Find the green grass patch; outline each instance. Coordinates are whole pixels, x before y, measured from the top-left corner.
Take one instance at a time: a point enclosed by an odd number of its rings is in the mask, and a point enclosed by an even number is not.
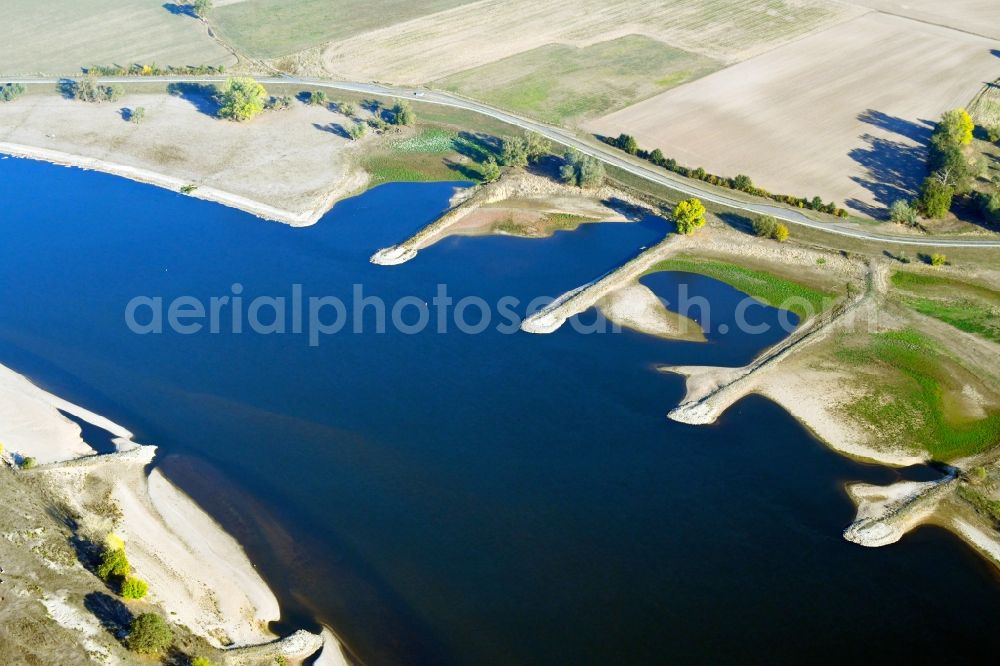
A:
[[[269,0],[245,0],[215,8],[209,17],[226,41],[252,56],[270,58],[289,54],[311,47],[470,3],[474,0],[381,0],[374,2],[367,0]]]
[[[427,153],[434,154],[452,152],[456,147],[457,135],[453,132],[438,128],[428,128],[419,134],[393,143],[392,148],[395,153]]]
[[[911,272],[897,271],[890,277],[893,286],[906,292],[901,299],[905,305],[922,314],[938,319],[960,330],[978,335],[995,342],[1000,342],[1000,293],[985,287],[944,277]]]
[[[666,271],[677,271],[701,274],[723,282],[749,295],[764,304],[789,310],[803,320],[828,308],[833,302],[833,294],[817,290],[766,272],[755,270],[725,262],[692,258],[673,258],[656,263],[647,273]]]
[[[550,44],[488,64],[460,72],[435,82],[437,86],[552,123],[562,124],[606,114],[717,70],[722,65],[713,59],[679,49],[645,36],[630,35],[581,48],[560,44]]]
[[[848,404],[847,412],[868,424],[877,432],[891,439],[890,444],[927,449],[936,460],[948,460],[981,452],[1000,442],[1000,413],[994,413],[983,419],[973,421],[948,417],[944,408],[944,392],[952,382],[945,365],[947,361],[941,348],[930,338],[912,329],[873,334],[863,347],[845,347],[835,353],[840,361],[878,374],[878,389]]]
[[[993,523],[995,525],[1000,525],[1000,501],[991,499],[979,491],[965,484],[961,484],[958,488],[958,495],[963,499],[973,506],[977,513]]]

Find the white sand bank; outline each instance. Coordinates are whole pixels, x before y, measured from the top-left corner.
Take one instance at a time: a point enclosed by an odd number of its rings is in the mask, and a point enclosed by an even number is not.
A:
[[[645,334],[668,339],[679,339],[697,341],[706,341],[699,324],[676,313],[669,312],[664,304],[651,289],[639,283],[631,283],[615,290],[604,297],[598,304],[600,311],[613,323]]]

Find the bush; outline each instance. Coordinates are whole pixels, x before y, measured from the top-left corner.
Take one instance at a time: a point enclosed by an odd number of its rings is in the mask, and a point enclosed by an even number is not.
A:
[[[222,104],[218,112],[219,117],[233,120],[240,122],[251,119],[263,111],[268,97],[265,88],[252,77],[236,77],[228,79],[223,87],[220,97]]]
[[[778,223],[774,217],[767,215],[756,218],[753,222],[753,231],[758,237],[771,238],[774,234]]]
[[[678,232],[687,235],[691,235],[697,229],[705,225],[705,208],[701,201],[695,198],[692,198],[678,203],[674,210],[674,217]]]
[[[37,462],[35,458],[30,456],[24,458],[21,462],[20,468],[25,470],[29,470],[37,466]]]
[[[324,91],[319,90],[310,92],[307,99],[307,103],[311,105],[326,105],[330,102],[327,95]]]
[[[145,111],[144,107],[136,107],[129,112],[129,119],[131,123],[137,124],[141,123],[144,119],[145,115]]]
[[[939,253],[935,253],[930,255],[930,264],[936,267],[945,265],[947,262],[946,255]]]
[[[115,547],[110,544],[106,544],[103,549],[100,562],[97,567],[96,571],[99,577],[106,581],[116,578],[126,578],[132,571],[123,547]]]
[[[392,124],[406,126],[412,125],[416,120],[415,115],[408,101],[403,100],[397,103],[392,110]]]
[[[190,666],[216,666],[215,662],[212,661],[205,657],[194,657],[191,661]]]
[[[134,618],[131,624],[127,640],[127,646],[132,650],[141,654],[162,654],[169,648],[173,641],[173,632],[161,616],[154,613],[143,613]]]
[[[897,200],[890,206],[890,220],[895,223],[902,224],[906,226],[914,227],[918,226],[918,218],[916,210],[910,204],[904,200]]]
[[[138,600],[144,598],[148,591],[148,584],[144,581],[138,578],[127,576],[121,586],[121,596],[126,599],[133,600]]]
[[[265,106],[269,110],[285,110],[290,108],[292,99],[290,96],[284,95],[286,96],[278,96],[270,97]]]
[[[789,235],[789,230],[787,226],[782,223],[777,223],[774,233],[773,238],[779,242],[784,242],[788,239]]]
[[[488,183],[493,182],[499,179],[501,175],[501,170],[495,158],[491,156],[482,164],[481,171],[483,180]]]
[[[569,147],[564,154],[564,163],[560,170],[560,177],[567,184],[574,184],[583,188],[597,187],[603,183],[605,176],[604,164],[592,157],[585,155]]]
[[[985,128],[989,141],[995,143],[1000,142],[1000,124],[995,124]]]
[[[7,102],[12,101],[23,94],[25,92],[25,88],[22,84],[16,83],[12,83],[4,86],[0,86],[0,101]]]

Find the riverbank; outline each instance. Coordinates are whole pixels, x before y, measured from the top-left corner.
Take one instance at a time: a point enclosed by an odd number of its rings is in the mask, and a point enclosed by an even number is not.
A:
[[[206,513],[157,469],[147,472],[157,447],[137,444],[128,429],[43,390],[10,369],[0,366],[0,439],[4,444],[1,468],[25,488],[38,490],[34,500],[22,489],[15,500],[25,524],[15,526],[16,516],[0,516],[0,555],[4,567],[5,595],[13,594],[25,604],[36,598],[48,609],[49,618],[70,631],[91,655],[128,657],[108,627],[108,614],[131,615],[151,611],[161,613],[178,631],[193,652],[215,654],[226,664],[230,647],[261,645],[253,654],[271,654],[297,660],[317,652],[325,642],[328,657],[344,658],[333,636],[300,632],[285,642],[267,628],[282,615],[276,598],[238,543]],[[87,556],[110,532],[123,539],[133,574],[149,584],[149,594],[143,601],[122,603],[89,569],[93,562]],[[101,455],[83,438],[79,422],[88,424],[88,437],[102,429],[118,451]],[[29,457],[38,462],[35,468],[18,470]],[[66,516],[62,523],[48,524],[57,515]],[[53,579],[52,571],[72,580]],[[259,663],[242,657],[238,663]],[[27,637],[11,636],[16,644]],[[67,549],[66,543],[76,544],[76,550]]]
[[[184,187],[195,187],[187,194],[242,210],[261,218],[298,226],[312,225],[339,200],[365,189],[368,174],[355,166],[355,155],[372,138],[352,142],[341,129],[354,121],[330,108],[293,103],[289,109],[267,112],[250,123],[234,123],[214,117],[214,102],[194,85],[178,96],[162,93],[128,93],[116,104],[84,103],[53,94],[26,95],[12,103],[0,104],[0,153],[105,172],[178,192]],[[127,110],[141,107],[146,110],[141,123],[129,122]]]

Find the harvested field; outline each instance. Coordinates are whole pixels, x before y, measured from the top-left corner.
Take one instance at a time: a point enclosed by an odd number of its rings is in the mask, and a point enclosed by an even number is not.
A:
[[[474,0],[423,0],[416,2],[405,0],[338,0],[334,2],[327,0],[239,0],[218,3],[210,18],[225,40],[244,52],[257,57],[278,57],[337,39],[342,39],[418,17],[472,2]]]
[[[554,43],[584,46],[635,34],[665,42],[677,48],[734,63],[819,28],[860,13],[864,9],[815,0],[666,0],[652,4],[643,0],[622,0],[611,4],[603,0],[485,0],[377,30],[330,44],[323,53],[323,64],[328,71],[342,77],[400,83],[425,83]]]
[[[677,49],[647,37],[633,35],[581,48],[559,44],[548,45],[436,81],[435,86],[552,123],[561,124],[608,113],[720,69],[721,64],[707,57]]]
[[[188,15],[171,12],[163,2],[153,0],[5,0],[3,10],[4,17],[3,38],[0,43],[0,75],[66,75],[79,74],[82,67],[98,64],[156,63],[163,66],[172,65],[231,64],[236,60],[226,49],[210,37],[205,24]]]
[[[859,213],[878,217],[895,199],[912,197],[925,172],[926,143],[933,123],[943,111],[967,104],[985,82],[995,79],[1000,62],[993,53],[996,41],[884,14],[871,13],[833,27],[592,122],[584,127],[599,134],[631,133],[647,150],[658,147],[681,163],[726,176],[747,173],[758,185],[776,192],[834,200]]]
[[[1000,39],[1000,4],[993,0],[949,0],[945,2],[938,0],[851,0],[852,4],[917,20],[949,27],[964,31],[989,37]]]
[[[363,186],[364,176],[349,168],[348,152],[355,144],[337,132],[337,126],[351,121],[323,107],[296,104],[286,111],[268,112],[248,123],[241,124],[217,119],[208,100],[193,92],[186,97],[158,94],[128,94],[115,104],[93,104],[68,100],[56,95],[29,95],[0,107],[0,142],[58,151],[140,170],[144,169],[204,188],[213,188],[245,198],[247,204],[258,202],[303,218],[326,209],[336,195],[346,195]],[[121,108],[145,107],[145,118],[140,125],[124,120]]]

